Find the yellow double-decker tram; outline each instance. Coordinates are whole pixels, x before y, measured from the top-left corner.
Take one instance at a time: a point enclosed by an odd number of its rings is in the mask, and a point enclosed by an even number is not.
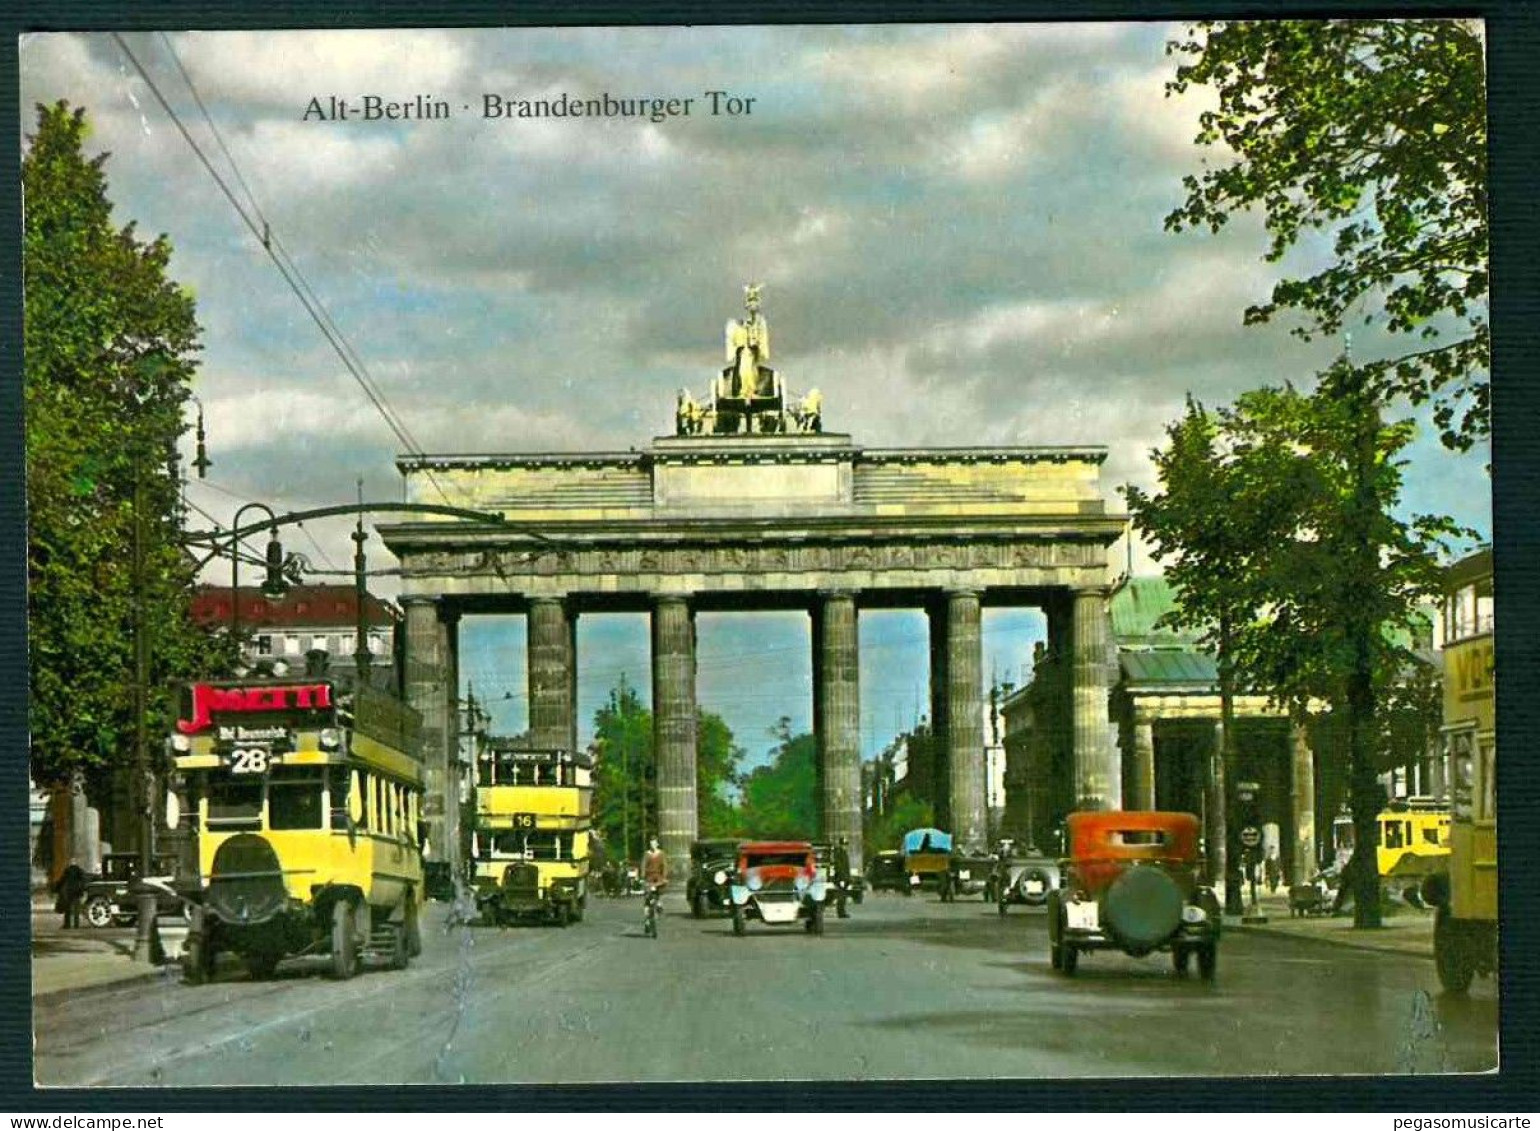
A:
[[[423,889],[420,822],[423,781],[419,715],[389,694],[363,685],[344,693],[329,680],[275,680],[190,684],[170,744],[196,831],[199,890],[183,955],[185,978],[194,984],[209,978],[219,952],[233,952],[243,959],[253,977],[266,977],[286,957],[326,953],[334,977],[350,978],[365,956],[382,957],[399,969],[421,950],[418,912]]]
[[[1475,973],[1492,974],[1497,968],[1497,913],[1498,909],[1494,617],[1492,554],[1487,548],[1450,566],[1444,606],[1444,687],[1443,736],[1451,804],[1448,870],[1425,884],[1425,897],[1437,907],[1434,947],[1438,975],[1445,989],[1458,992],[1467,989]]]
[[[493,739],[478,755],[475,822],[470,843],[477,905],[483,920],[498,923],[534,919],[550,921],[563,925],[581,920],[587,903],[592,803],[592,762],[586,755],[553,749],[530,749]]]

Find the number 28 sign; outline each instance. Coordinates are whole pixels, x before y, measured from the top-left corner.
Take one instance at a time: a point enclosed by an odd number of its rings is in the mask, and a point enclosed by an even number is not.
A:
[[[260,747],[238,747],[229,752],[229,771],[236,775],[255,775],[267,773],[273,757],[267,749]]]

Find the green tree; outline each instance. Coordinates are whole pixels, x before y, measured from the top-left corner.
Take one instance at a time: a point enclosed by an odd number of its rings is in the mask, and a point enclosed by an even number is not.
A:
[[[643,705],[637,690],[622,676],[604,705],[596,712],[594,746],[597,753],[593,823],[603,840],[621,860],[637,860],[649,834],[656,833],[655,771],[651,712]]]
[[[595,775],[594,824],[603,840],[623,859],[638,859],[648,837],[657,833],[656,774],[652,714],[623,675],[595,716],[595,747],[598,753]],[[697,724],[697,806],[699,834],[703,837],[730,836],[737,831],[739,817],[730,795],[743,753],[724,720],[712,712],[700,711]]]
[[[1201,226],[1217,231],[1236,213],[1260,208],[1270,239],[1265,258],[1275,262],[1300,243],[1321,269],[1276,283],[1270,299],[1246,310],[1246,322],[1265,322],[1287,309],[1305,317],[1294,332],[1305,338],[1336,335],[1352,315],[1410,339],[1404,352],[1363,367],[1370,387],[1382,401],[1402,395],[1413,404],[1430,403],[1445,445],[1462,450],[1489,433],[1488,227],[1484,43],[1477,21],[1448,19],[1199,21],[1166,49],[1182,59],[1167,94],[1207,85],[1218,95],[1218,107],[1201,113],[1198,145],[1225,148],[1231,160],[1184,179],[1187,200],[1165,219],[1170,230]]]
[[[816,741],[811,733],[792,735],[790,718],[782,717],[770,732],[777,742],[767,763],[752,770],[742,780],[741,824],[745,834],[758,838],[818,839],[820,827],[820,803],[816,767]]]
[[[878,851],[899,848],[902,836],[911,829],[933,827],[935,823],[934,808],[930,802],[905,793],[897,798],[891,809],[885,814],[869,817],[865,832],[865,847],[869,859]]]
[[[1419,605],[1439,591],[1438,552],[1463,531],[1443,516],[1398,517],[1402,484],[1400,455],[1416,431],[1410,422],[1385,423],[1365,372],[1343,361],[1327,372],[1312,395],[1289,388],[1259,388],[1208,420],[1209,444],[1181,449],[1186,459],[1211,464],[1211,478],[1231,485],[1229,497],[1209,491],[1200,468],[1190,467],[1164,481],[1167,495],[1151,501],[1131,492],[1137,522],[1156,540],[1157,556],[1172,559],[1171,577],[1177,583],[1181,625],[1215,624],[1222,607],[1232,620],[1224,639],[1240,682],[1299,715],[1318,702],[1327,704],[1347,735],[1343,752],[1357,844],[1366,850],[1356,867],[1356,926],[1378,925],[1379,907],[1373,852],[1375,818],[1384,800],[1377,778],[1395,759],[1396,688],[1418,662],[1408,646],[1421,624]],[[1196,512],[1200,502],[1212,507],[1207,523],[1236,531],[1237,555],[1226,578],[1223,605],[1216,602],[1215,588],[1187,571],[1200,566],[1213,543],[1162,517]],[[1176,443],[1156,460],[1165,476],[1178,450]]]
[[[1220,740],[1207,777],[1205,852],[1211,875],[1224,877],[1227,911],[1241,912],[1241,872],[1236,830],[1227,818],[1234,806],[1231,778],[1235,760],[1234,698],[1236,693],[1235,640],[1240,624],[1251,614],[1256,601],[1251,574],[1254,552],[1279,532],[1276,483],[1258,483],[1253,468],[1226,456],[1222,420],[1189,397],[1183,418],[1167,427],[1167,446],[1151,453],[1162,492],[1156,495],[1131,486],[1124,490],[1133,522],[1145,533],[1181,601],[1166,619],[1171,627],[1191,631],[1214,652],[1218,669],[1221,715]]]
[[[142,617],[151,659],[147,719],[151,736],[170,728],[170,684],[191,674],[222,675],[231,660],[229,644],[195,627],[188,614],[195,570],[179,546],[182,527],[177,450],[199,342],[193,299],[167,276],[171,249],[166,237],[141,242],[132,223],[119,230],[112,221],[102,156],[85,156],[88,125],[84,112],[61,103],[38,107],[38,124],[23,161],[24,219],[23,263],[28,544],[31,773],[40,787],[56,784],[81,771],[98,790],[107,774],[131,763],[135,725],[135,627]],[[143,549],[138,581],[131,552],[137,536]]]

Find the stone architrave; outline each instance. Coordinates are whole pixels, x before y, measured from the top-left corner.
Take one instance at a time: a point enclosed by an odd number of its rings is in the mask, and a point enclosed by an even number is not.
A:
[[[1290,860],[1291,871],[1290,883],[1305,884],[1316,873],[1318,865],[1316,848],[1314,755],[1309,743],[1308,731],[1302,720],[1291,721],[1291,802],[1294,832],[1294,839]]]
[[[446,826],[446,801],[449,778],[449,704],[453,694],[451,653],[452,643],[449,627],[440,616],[439,602],[431,598],[406,596],[400,600],[404,608],[405,655],[405,696],[408,704],[420,714],[424,775],[423,818],[427,835],[426,860],[454,864],[454,847]]]
[[[1129,808],[1136,810],[1152,810],[1156,808],[1155,770],[1155,755],[1153,721],[1136,717],[1133,728],[1134,767],[1133,790]]]
[[[859,741],[859,675],[857,611],[852,593],[833,592],[820,595],[815,638],[817,650],[816,716],[824,837],[832,843],[843,837],[847,840],[851,867],[859,871],[863,865],[861,767]]]
[[[1121,808],[1121,765],[1115,750],[1109,716],[1109,697],[1112,680],[1108,654],[1108,592],[1101,588],[1076,590],[1073,601],[1073,643],[1072,684],[1074,772],[1077,810],[1109,810]]]
[[[529,606],[527,645],[528,656],[527,671],[530,733],[530,746],[543,749],[571,749],[574,730],[572,633],[564,603],[559,600],[542,598],[533,600]]]
[[[663,596],[656,599],[652,613],[653,709],[659,839],[669,862],[671,878],[682,884],[687,872],[690,846],[697,837],[697,735],[694,631],[689,604],[684,597]]]
[[[947,594],[946,651],[947,722],[945,745],[947,751],[951,828],[955,846],[970,848],[985,847],[987,836],[985,784],[986,775],[983,724],[981,612],[978,593],[958,590]]]

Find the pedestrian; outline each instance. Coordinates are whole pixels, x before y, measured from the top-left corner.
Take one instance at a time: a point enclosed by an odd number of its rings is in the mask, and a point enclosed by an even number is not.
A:
[[[831,866],[832,878],[838,883],[846,883],[850,877],[850,862],[848,844],[848,838],[844,836],[839,836],[831,852]]]
[[[64,929],[78,929],[80,925],[80,914],[81,904],[87,884],[85,872],[73,858],[52,887],[56,897],[55,910],[62,913],[63,917],[62,925]]]
[[[1281,865],[1275,848],[1270,847],[1264,863],[1264,872],[1266,885],[1270,894],[1276,893],[1281,881]]]

